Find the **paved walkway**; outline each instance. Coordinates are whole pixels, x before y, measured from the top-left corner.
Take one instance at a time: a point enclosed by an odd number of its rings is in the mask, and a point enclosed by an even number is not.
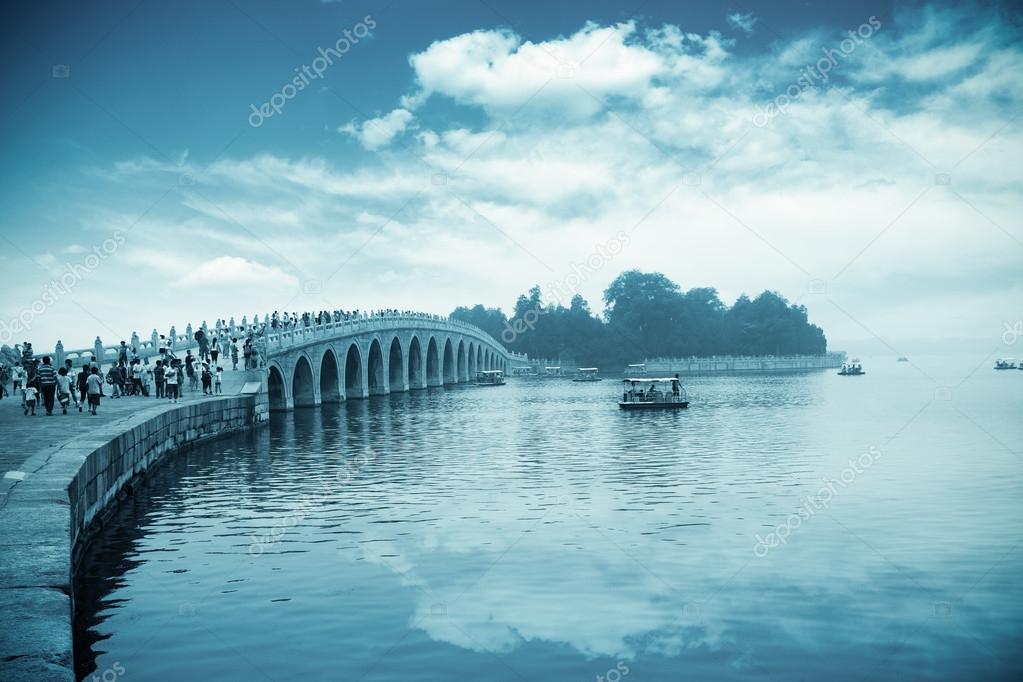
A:
[[[151,397],[103,398],[97,416],[90,415],[86,405],[80,414],[71,404],[67,415],[61,415],[59,405],[55,407],[53,416],[47,416],[40,400],[34,416],[24,416],[19,395],[11,395],[0,400],[0,486],[0,511],[4,509],[9,491],[25,473],[21,467],[24,462],[39,451],[72,440],[85,437],[105,426],[127,419],[145,411],[154,415],[174,407],[168,400]],[[226,370],[223,381],[223,395],[238,394],[245,382],[246,372]],[[185,382],[181,403],[209,400],[212,396],[203,396],[201,389],[190,392]]]

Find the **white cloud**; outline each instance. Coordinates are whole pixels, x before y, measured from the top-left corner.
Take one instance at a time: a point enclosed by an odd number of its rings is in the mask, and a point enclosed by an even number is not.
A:
[[[754,27],[758,20],[752,12],[743,13],[737,12],[726,16],[727,22],[732,28],[743,31],[748,36],[754,32]]]
[[[361,124],[351,122],[338,128],[339,132],[348,134],[358,140],[363,147],[369,150],[376,150],[389,144],[396,137],[405,131],[414,119],[413,114],[406,109],[398,108],[381,117],[366,120]]]
[[[243,258],[232,256],[222,256],[192,265],[175,283],[178,286],[202,290],[218,286],[225,286],[233,288],[248,287],[257,287],[263,289],[273,289],[296,290],[298,286],[298,279],[275,266],[269,266]]]
[[[460,103],[479,106],[492,113],[508,112],[527,105],[542,111],[557,110],[559,114],[583,117],[598,112],[610,96],[639,98],[652,80],[665,67],[661,57],[646,47],[630,41],[635,32],[635,22],[626,22],[613,26],[603,27],[590,23],[571,36],[537,43],[526,41],[508,31],[476,31],[433,43],[423,52],[412,55],[410,61],[423,95],[438,94],[448,96]]]

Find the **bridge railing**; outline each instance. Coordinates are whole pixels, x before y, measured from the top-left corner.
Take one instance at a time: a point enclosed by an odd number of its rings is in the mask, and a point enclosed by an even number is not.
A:
[[[412,312],[365,312],[356,314],[350,314],[339,320],[333,319],[317,324],[313,314],[308,323],[300,317],[296,325],[279,320],[276,327],[270,315],[254,315],[251,323],[246,316],[237,324],[232,316],[229,322],[218,320],[212,331],[204,321],[200,327],[211,341],[213,336],[224,339],[244,339],[251,334],[258,345],[257,351],[268,352],[346,333],[357,333],[394,327],[395,322],[426,322],[442,324],[465,330],[481,339],[489,340],[498,348],[504,350],[514,361],[526,361],[526,355],[510,352],[480,328],[466,322],[436,314]],[[161,344],[173,351],[181,351],[199,348],[190,322],[180,334],[173,325],[166,335],[161,335],[154,329],[149,339],[142,341],[137,332],[132,334],[130,342],[125,342],[128,356],[140,359],[158,357]],[[66,359],[71,359],[76,366],[95,357],[101,365],[117,363],[121,349],[120,343],[106,345],[98,336],[91,348],[65,349],[59,339],[52,353],[35,351],[33,357],[38,360],[45,355],[52,355],[57,366],[63,365]]]

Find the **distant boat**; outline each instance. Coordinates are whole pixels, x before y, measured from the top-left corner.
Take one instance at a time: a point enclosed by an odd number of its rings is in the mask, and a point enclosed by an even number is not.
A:
[[[500,370],[486,370],[478,373],[476,379],[476,385],[481,386],[498,386],[506,384],[504,373]]]
[[[840,370],[837,374],[841,376],[857,376],[864,375],[865,371],[863,370],[862,365],[858,359],[855,359],[843,364]]]
[[[634,377],[624,379],[625,388],[622,399],[618,402],[620,409],[626,410],[647,409],[686,409],[689,405],[686,393],[678,378],[653,378]]]
[[[908,362],[908,358],[905,356],[900,356],[897,358],[897,362]]]
[[[544,372],[542,376],[547,377],[564,377],[564,372],[560,366],[547,366],[544,368]]]
[[[994,368],[996,370],[1008,370],[1017,368],[1016,364],[1010,360],[1006,359],[997,359]],[[1023,365],[1020,366],[1023,368]]]
[[[579,368],[576,376],[571,380],[574,382],[597,382],[602,381],[602,378],[598,376],[598,368]]]

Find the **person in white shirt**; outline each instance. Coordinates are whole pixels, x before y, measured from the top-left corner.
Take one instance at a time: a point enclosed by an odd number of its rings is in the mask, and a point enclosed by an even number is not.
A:
[[[180,365],[176,359],[168,369],[167,367],[164,379],[166,384],[166,393],[168,400],[173,403],[177,403],[179,398],[179,386],[181,374],[180,369]]]
[[[222,385],[223,367],[217,365],[216,369],[214,381],[214,390],[215,394],[222,394]]]
[[[57,383],[57,398],[62,410],[62,414],[66,415],[69,404],[73,401],[80,412],[82,409],[72,387],[72,377],[70,376],[66,367],[62,367],[58,370],[56,379]]]

